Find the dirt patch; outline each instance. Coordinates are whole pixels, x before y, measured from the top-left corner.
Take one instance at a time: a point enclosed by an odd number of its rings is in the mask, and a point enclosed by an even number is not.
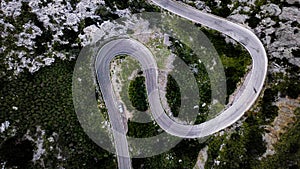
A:
[[[264,128],[267,130],[267,134],[266,132],[263,137],[267,144],[267,148],[266,153],[262,156],[265,157],[268,155],[271,155],[275,153],[274,146],[279,140],[280,139],[280,135],[286,132],[287,128],[290,124],[295,122],[295,116],[294,112],[297,107],[300,107],[300,97],[297,99],[291,99],[287,97],[286,98],[282,98],[275,104],[279,107],[278,115],[271,124],[272,125],[268,125]]]

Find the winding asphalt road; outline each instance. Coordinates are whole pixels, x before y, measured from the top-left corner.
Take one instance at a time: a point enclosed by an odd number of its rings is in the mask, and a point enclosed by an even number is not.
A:
[[[149,50],[139,42],[132,39],[120,39],[112,41],[103,46],[98,53],[95,64],[97,76],[105,103],[108,109],[109,118],[112,125],[114,140],[119,168],[126,169],[131,167],[130,157],[124,124],[122,116],[118,109],[118,101],[115,96],[112,86],[110,76],[110,63],[113,58],[119,55],[127,55],[137,59],[140,63],[146,78],[146,85],[150,107],[153,116],[157,123],[163,130],[172,135],[184,138],[196,138],[208,136],[225,128],[231,125],[241,118],[246,111],[249,110],[258,97],[262,89],[266,77],[268,61],[264,47],[258,38],[249,30],[242,26],[213,15],[201,12],[187,5],[169,0],[152,0],[153,3],[169,11],[194,22],[207,26],[229,36],[242,44],[249,52],[252,58],[252,69],[247,79],[247,83],[241,95],[235,100],[231,106],[218,116],[204,123],[197,125],[188,125],[180,124],[174,121],[165,113],[160,101],[159,96],[157,82],[157,67],[154,58]]]
[[[112,126],[114,141],[116,149],[116,153],[118,157],[118,162],[119,168],[131,168],[130,154],[129,154],[125,128],[123,118],[119,111],[118,106],[119,101],[116,99],[111,82],[110,75],[110,64],[113,58],[120,55],[127,55],[133,57],[139,61],[142,67],[147,78],[146,80],[147,84],[147,90],[150,91],[154,90],[156,88],[157,76],[156,62],[150,51],[146,47],[140,43],[132,39],[118,39],[120,40],[115,40],[108,43],[103,46],[98,53],[95,64],[97,77],[100,87],[104,101],[108,110],[109,119]]]

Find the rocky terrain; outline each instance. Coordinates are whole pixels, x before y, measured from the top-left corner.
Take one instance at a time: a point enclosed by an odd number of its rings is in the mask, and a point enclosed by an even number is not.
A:
[[[112,7],[103,0],[82,0],[77,3],[72,1],[54,0],[50,2],[35,0],[12,0],[12,1],[0,1],[0,78],[16,79],[21,72],[28,71],[31,73],[37,72],[40,68],[54,64],[56,60],[70,60],[74,59],[82,47],[95,42],[104,37],[109,37],[117,34],[121,31],[126,31],[126,28],[120,29],[119,25],[112,21],[119,17],[128,16],[135,11],[131,8],[122,8],[116,5]],[[185,0],[182,2],[192,5],[200,10],[218,15],[249,28],[262,40],[268,54],[269,60],[269,74],[273,77],[281,75],[288,78],[292,76],[297,77],[300,75],[294,75],[292,71],[287,71],[290,67],[299,70],[300,64],[300,4],[299,0],[286,0],[282,1],[270,0],[235,0],[225,1],[215,0],[195,1]],[[266,131],[263,135],[267,150],[262,157],[276,153],[273,146],[280,140],[280,135],[285,132],[287,127],[293,123],[295,117],[292,111],[299,106],[299,99],[293,99],[287,96],[280,97],[280,92],[276,96],[276,100],[272,104],[279,108],[278,116],[267,125],[262,126]],[[207,159],[208,147],[201,150],[197,166],[202,169]],[[272,87],[284,80],[283,78],[278,80],[268,80],[266,83],[266,88]],[[238,129],[242,126],[245,119],[243,118],[230,129],[224,130],[227,132]],[[38,150],[43,152],[42,143],[35,142],[39,148],[35,153],[35,156],[38,160],[41,155]],[[0,130],[2,134],[10,125],[10,121],[6,121],[1,124]],[[18,107],[11,107],[12,111],[18,110]],[[222,136],[224,131],[216,134],[216,136]],[[166,85],[163,78],[161,85]],[[128,24],[128,27],[137,26]],[[258,102],[255,107],[260,107]]]
[[[274,145],[280,140],[280,134],[285,133],[288,127],[295,122],[295,120],[296,116],[295,116],[294,112],[297,107],[300,107],[300,98],[297,99],[281,98],[276,104],[279,108],[278,116],[277,116],[271,124],[272,125],[267,125],[265,128],[267,132],[265,133],[264,138],[267,144],[267,148],[266,152],[263,156],[271,155],[275,153],[274,149]]]
[[[74,52],[74,50],[79,49],[91,42],[98,37],[91,37],[88,35],[97,33],[99,37],[102,36],[104,32],[99,31],[99,26],[103,23],[102,27],[110,29],[109,23],[103,22],[108,19],[101,16],[102,11],[119,17],[124,16],[131,12],[128,10],[119,10],[117,9],[113,12],[109,7],[105,7],[105,2],[102,0],[83,0],[75,4],[67,1],[55,0],[49,3],[37,0],[24,1],[22,0],[14,0],[12,1],[1,1],[0,7],[1,48],[0,46],[1,63],[6,67],[8,71],[12,71],[16,75],[26,69],[32,73],[38,71],[41,67],[49,65],[55,61],[55,59],[70,59],[75,58],[78,52]]]
[[[204,1],[189,1],[187,0],[183,2],[194,6],[200,10],[211,13],[217,13],[217,9],[225,9],[226,7],[231,10],[228,14],[227,19],[240,24],[252,30],[262,41],[266,49],[269,60],[269,74],[276,76],[276,74],[283,74],[288,76],[292,75],[286,71],[289,67],[289,66],[284,65],[282,61],[278,63],[278,60],[283,60],[296,67],[300,68],[300,35],[299,31],[300,27],[300,10],[299,6],[300,2],[296,0],[278,1],[263,1],[255,0],[251,1],[237,0],[233,0],[226,5],[222,5],[221,1],[216,0],[212,2]],[[264,126],[266,131],[263,137],[266,143],[267,150],[263,156],[274,154],[274,146],[280,138],[280,135],[286,131],[286,128],[294,122],[295,118],[294,112],[295,108],[299,107],[299,99],[292,99],[289,97],[284,97],[273,103],[275,105],[279,108],[278,115],[270,125]],[[198,168],[203,168],[205,161],[202,160],[198,161]],[[212,7],[211,3],[217,5]],[[267,84],[266,86],[272,86],[272,84]],[[233,41],[229,39],[228,41]]]

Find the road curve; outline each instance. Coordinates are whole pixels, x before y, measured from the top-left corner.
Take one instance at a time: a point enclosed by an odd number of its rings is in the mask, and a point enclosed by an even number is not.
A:
[[[150,51],[144,46],[138,42],[132,39],[120,39],[112,41],[103,46],[98,53],[95,64],[97,79],[99,83],[103,98],[108,109],[109,118],[111,122],[116,150],[118,157],[118,162],[119,168],[131,168],[131,164],[123,119],[118,110],[118,101],[115,96],[112,86],[110,76],[110,63],[113,58],[119,55],[128,55],[137,59],[140,63],[146,78],[146,85],[148,96],[149,105],[153,116],[159,126],[168,133],[178,137],[189,138],[196,138],[210,135],[231,125],[243,116],[244,112],[250,109],[250,108],[258,97],[265,81],[267,69],[267,58],[266,53],[262,44],[259,40],[250,30],[219,17],[199,11],[186,5],[169,0],[152,0],[153,3],[169,11],[194,22],[207,26],[229,36],[242,44],[249,52],[252,58],[252,69],[243,92],[238,99],[234,101],[232,105],[222,113],[213,119],[198,125],[188,125],[180,124],[172,120],[165,112],[160,102],[157,83],[157,68],[156,63]]]
[[[237,100],[235,100],[231,106],[218,116],[204,123],[197,125],[183,125],[174,123],[170,126],[165,126],[166,123],[169,124],[170,120],[165,119],[161,113],[152,110],[152,112],[156,118],[158,124],[167,132],[173,135],[186,138],[194,138],[208,136],[231,125],[243,116],[244,112],[250,109],[258,97],[263,87],[267,72],[268,61],[265,49],[260,41],[254,33],[242,26],[231,22],[223,18],[211,14],[205,13],[182,3],[175,2],[171,0],[152,0],[153,3],[171,12],[196,23],[198,23],[220,32],[234,39],[243,45],[249,52],[252,58],[252,69],[248,78],[247,83],[243,91]],[[150,105],[151,107],[151,102],[149,98]]]
[[[146,75],[147,79],[147,88],[150,92],[153,90],[151,86],[156,86],[157,79],[157,75],[156,62],[150,51],[142,44],[132,39],[118,39],[110,42],[104,45],[99,51],[96,58],[95,65],[97,77],[104,101],[108,110],[109,119],[111,123],[112,127],[114,140],[118,162],[119,168],[126,169],[131,168],[131,164],[126,135],[123,118],[119,111],[118,106],[119,101],[116,99],[111,82],[110,75],[110,64],[113,58],[120,55],[127,55],[133,57],[139,61]]]

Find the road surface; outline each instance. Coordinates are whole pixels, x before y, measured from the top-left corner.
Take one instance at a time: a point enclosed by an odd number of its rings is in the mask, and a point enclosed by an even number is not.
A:
[[[258,97],[265,81],[267,70],[267,58],[265,50],[259,39],[249,30],[240,25],[231,22],[219,17],[209,14],[201,12],[184,4],[168,0],[152,0],[153,3],[173,13],[192,21],[209,27],[229,36],[242,44],[249,52],[252,58],[252,69],[248,77],[246,86],[238,99],[233,102],[231,106],[218,116],[208,121],[198,125],[188,125],[180,124],[174,121],[165,113],[160,101],[157,83],[157,67],[154,58],[149,50],[139,42],[132,39],[122,39],[114,40],[108,43],[101,48],[97,55],[95,66],[98,80],[108,112],[113,131],[114,140],[119,168],[126,169],[131,167],[131,163],[125,129],[123,119],[118,109],[118,101],[115,96],[112,86],[110,76],[110,63],[113,58],[119,55],[127,55],[137,59],[140,63],[146,78],[146,86],[150,108],[153,116],[157,123],[163,130],[172,135],[184,138],[196,138],[208,136],[225,128],[231,125],[241,118],[246,111],[249,110]]]

